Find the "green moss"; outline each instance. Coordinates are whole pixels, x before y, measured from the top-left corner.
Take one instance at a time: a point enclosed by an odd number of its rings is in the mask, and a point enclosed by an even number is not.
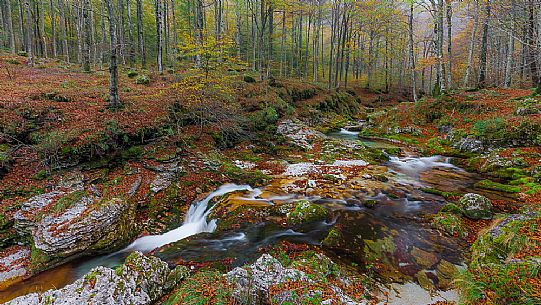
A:
[[[525,235],[518,231],[522,228],[528,228],[531,230],[536,230],[536,225],[534,221],[532,225],[528,225],[529,220],[518,219],[509,222],[499,228],[499,235],[493,236],[490,232],[486,232],[480,236],[471,247],[472,256],[471,265],[475,267],[490,264],[499,264],[515,253],[519,251],[526,245],[528,241]]]
[[[61,213],[65,211],[71,207],[76,203],[83,199],[83,197],[87,196],[88,192],[84,190],[79,190],[81,191],[75,191],[64,196],[60,198],[56,201],[54,205],[51,209],[52,212],[56,214]]]
[[[465,237],[467,234],[467,230],[463,221],[461,217],[452,213],[448,212],[441,212],[433,216],[431,223],[431,225],[437,229],[441,230],[451,236],[456,236]]]
[[[221,172],[234,182],[237,183],[243,183],[248,184],[253,186],[257,186],[262,185],[270,181],[271,177],[263,173],[259,170],[252,171],[239,168],[235,165],[230,163],[224,162],[222,165],[223,171]]]
[[[322,240],[321,244],[328,247],[337,247],[343,239],[343,235],[339,229],[333,227],[328,233],[326,237]]]
[[[216,270],[205,270],[196,273],[179,284],[162,304],[167,305],[183,304],[188,305],[199,305],[210,304],[225,305],[232,304],[233,301],[232,296],[232,287],[228,285],[223,276],[222,273]]]
[[[312,203],[306,200],[301,200],[296,203],[295,207],[287,216],[288,221],[293,224],[299,224],[309,222],[324,220],[328,215],[328,210],[321,206]]]
[[[522,169],[513,167],[509,167],[509,168],[500,169],[496,171],[495,176],[504,179],[509,179],[514,180],[522,178],[526,176],[526,171]]]
[[[439,211],[444,213],[446,212],[454,214],[459,215],[462,213],[462,209],[458,206],[457,205],[452,203],[449,203],[442,207],[443,208]]]
[[[34,244],[32,242],[31,249],[31,254],[30,261],[32,270],[38,271],[46,269],[49,264],[52,260],[52,258],[45,253],[45,252],[41,250],[36,248]]]
[[[447,192],[443,191],[433,188],[422,188],[421,190],[427,193],[441,196],[447,199],[454,197],[457,197],[462,195],[461,193],[455,192]]]
[[[368,200],[364,200],[363,203],[364,206],[370,208],[374,208],[376,206],[377,202],[376,200],[372,199],[366,199]]]
[[[521,190],[521,188],[517,186],[513,186],[499,183],[489,180],[481,180],[475,184],[475,187],[485,189],[503,192],[510,193],[519,193]]]
[[[374,240],[364,240],[364,253],[366,258],[368,262],[373,262],[381,260],[385,258],[387,254],[391,254],[396,251],[396,247],[393,236],[388,236],[382,239]]]
[[[135,82],[137,84],[141,84],[146,85],[150,83],[150,78],[148,76],[144,75],[140,75],[136,77]]]

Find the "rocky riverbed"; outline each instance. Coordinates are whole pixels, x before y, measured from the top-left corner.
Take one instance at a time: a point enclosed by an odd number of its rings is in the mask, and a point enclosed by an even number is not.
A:
[[[462,218],[487,221],[499,210],[491,202],[506,196],[504,192],[492,191],[476,186],[482,178],[450,163],[448,158],[439,156],[421,157],[410,148],[384,142],[360,141],[355,133],[347,130],[327,136],[297,121],[289,120],[281,123],[277,130],[297,151],[282,159],[231,160],[231,166],[260,185],[226,183],[213,189],[202,185],[193,188],[192,203],[189,208],[178,207],[178,190],[185,172],[217,169],[216,161],[204,156],[189,160],[178,159],[143,161],[141,166],[129,165],[114,178],[83,170],[70,171],[48,192],[26,199],[13,214],[12,221],[20,242],[0,252],[0,300],[16,304],[70,304],[74,301],[101,304],[180,304],[191,298],[209,302],[232,300],[248,304],[314,301],[323,304],[369,304],[387,301],[391,304],[426,304],[439,301],[458,301],[453,281],[465,265],[468,246],[464,238],[472,234]],[[207,281],[214,283],[212,299],[191,287]],[[53,279],[59,275],[66,277],[59,288]]]

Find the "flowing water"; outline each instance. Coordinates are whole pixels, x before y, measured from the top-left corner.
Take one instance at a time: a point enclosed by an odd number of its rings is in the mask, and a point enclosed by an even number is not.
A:
[[[366,258],[362,250],[366,240],[375,241],[384,241],[389,238],[394,239],[396,250],[392,257],[388,257],[386,263],[403,274],[411,276],[419,269],[408,251],[413,247],[422,249],[455,264],[461,264],[465,244],[455,239],[442,237],[426,223],[425,216],[437,212],[445,202],[441,197],[423,192],[423,187],[434,187],[447,191],[477,191],[473,185],[481,178],[451,164],[447,158],[441,156],[423,157],[392,157],[383,165],[387,167],[388,174],[395,178],[391,190],[366,195],[365,199],[375,200],[378,204],[372,209],[345,200],[317,197],[304,198],[330,209],[332,217],[325,221],[284,228],[269,221],[253,224],[245,224],[236,229],[215,233],[218,219],[208,219],[216,203],[233,194],[239,203],[267,206],[293,201],[303,197],[297,194],[275,194],[264,187],[254,189],[247,185],[226,184],[209,194],[206,198],[191,205],[181,226],[164,234],[145,236],[137,239],[124,249],[114,253],[93,258],[82,258],[41,273],[25,281],[16,284],[0,292],[0,301],[5,301],[30,292],[62,287],[81,277],[92,268],[99,265],[114,267],[119,265],[131,251],[151,252],[173,265],[182,262],[209,262],[232,258],[235,267],[260,256],[258,249],[285,240],[317,245],[333,226],[340,226],[346,242],[344,246],[331,249],[340,257],[362,264]],[[343,130],[328,136],[349,140],[358,140],[358,133]],[[391,147],[389,143],[361,140],[365,145],[377,148]],[[486,194],[490,197],[496,194]]]

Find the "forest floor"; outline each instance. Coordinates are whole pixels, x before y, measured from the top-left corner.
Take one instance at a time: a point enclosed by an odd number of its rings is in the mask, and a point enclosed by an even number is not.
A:
[[[63,262],[77,253],[42,251],[14,224],[17,212],[30,198],[55,191],[76,194],[73,190],[83,183],[85,192],[94,192],[101,202],[130,194],[125,200],[135,206],[136,214],[128,229],[104,247],[102,238],[86,249],[89,253],[105,253],[140,235],[159,234],[176,227],[192,203],[225,183],[267,185],[286,170],[287,164],[342,159],[367,160],[372,167],[342,169],[342,174],[351,179],[363,175],[379,177],[378,163],[387,158],[376,150],[328,150],[337,143],[314,140],[309,149],[290,145],[285,137],[277,134],[277,125],[289,119],[299,119],[307,126],[325,133],[353,125],[362,137],[392,141],[403,146],[402,153],[411,150],[425,156],[441,155],[454,157],[455,163],[486,178],[476,183],[478,188],[510,195],[513,199],[491,199],[496,214],[492,220],[472,220],[455,211],[440,211],[433,225],[452,238],[464,239],[470,247],[467,269],[458,275],[455,283],[469,304],[534,304],[541,299],[541,274],[538,260],[541,243],[541,214],[538,207],[541,199],[541,102],[527,89],[490,89],[475,91],[457,91],[438,99],[428,98],[412,104],[404,96],[378,93],[358,87],[329,94],[318,85],[289,80],[277,80],[269,85],[236,72],[202,81],[202,76],[192,71],[170,71],[163,75],[139,71],[137,76],[127,70],[120,73],[120,96],[124,106],[114,112],[107,108],[108,72],[77,73],[77,67],[54,61],[44,61],[33,68],[27,66],[22,56],[1,55],[0,60],[0,231],[0,262],[14,253],[29,250],[29,256],[11,265],[0,266],[0,273],[19,264],[25,268],[23,274],[2,283],[3,287]],[[202,271],[161,300],[166,304],[180,304],[187,293],[212,296],[207,301],[223,301],[230,297],[231,287],[214,270],[198,264]],[[323,273],[314,266],[322,252],[339,261],[324,248],[286,242],[260,251],[273,254],[283,265],[298,268],[317,278]],[[372,287],[357,268],[340,263],[340,271],[324,270],[326,280],[319,281],[316,288],[336,297],[331,287],[341,287],[344,293],[357,299],[374,298],[362,284]],[[77,203],[54,200],[35,214],[34,221],[40,222],[44,215],[58,216]],[[457,202],[463,194],[444,189],[434,188],[426,191],[441,197],[450,203]],[[338,282],[333,272],[360,280],[350,287]],[[298,290],[300,284],[274,286],[273,295],[279,295],[285,290]],[[262,221],[256,214],[248,213],[242,223]],[[324,193],[330,198],[344,196],[330,187]],[[332,181],[333,172],[311,179]],[[377,265],[362,272],[383,272]],[[167,168],[173,162],[180,172]],[[276,222],[288,221],[283,214]],[[253,171],[243,165],[255,164]]]

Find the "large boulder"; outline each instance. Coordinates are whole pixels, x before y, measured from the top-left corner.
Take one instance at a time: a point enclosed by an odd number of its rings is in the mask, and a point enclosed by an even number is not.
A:
[[[312,203],[307,200],[299,200],[296,204],[294,209],[287,214],[287,218],[290,223],[295,224],[301,224],[309,222],[317,221],[321,221],[326,219],[329,213],[327,209],[319,205]]]
[[[130,227],[133,217],[133,209],[128,201],[119,198],[105,199],[89,192],[79,191],[69,192],[56,191],[34,197],[22,204],[21,208],[14,216],[16,229],[21,234],[30,236],[36,250],[40,251],[50,258],[62,258],[85,251],[99,250],[115,246],[117,242],[126,240],[133,233]]]
[[[458,204],[462,211],[465,216],[472,219],[492,219],[492,206],[491,201],[487,198],[481,195],[473,193],[467,193],[459,200]]]
[[[125,264],[115,270],[102,266],[94,268],[82,278],[73,283],[61,289],[48,291],[41,293],[32,293],[15,299],[5,304],[14,305],[60,305],[83,304],[118,305],[135,305],[152,304],[170,290],[183,279],[189,275],[186,267],[180,266],[171,271],[166,263],[155,257],[147,257],[139,252],[133,252],[126,260]]]
[[[312,142],[317,139],[326,137],[321,133],[313,129],[308,127],[299,121],[285,120],[278,125],[277,129],[277,133],[287,138],[293,144],[307,150],[311,150],[313,147]]]
[[[235,285],[233,295],[235,299],[253,300],[253,304],[259,304],[258,300],[268,300],[268,292],[273,285],[294,281],[308,281],[308,278],[303,271],[292,269],[284,268],[281,263],[269,254],[263,254],[255,263],[245,268],[238,267],[226,274],[227,280]]]
[[[313,259],[307,258],[293,262],[289,268],[285,267],[276,259],[270,255],[264,253],[256,262],[243,268],[237,267],[225,275],[226,279],[233,284],[233,297],[241,304],[272,304],[313,304],[314,300],[319,298],[322,304],[330,304],[365,305],[369,302],[359,302],[350,297],[339,287],[328,281],[327,277],[336,266],[330,259],[317,253]],[[334,272],[335,277],[346,286],[350,285],[352,279],[343,276],[338,272]],[[325,295],[321,289],[309,289],[301,290],[297,287],[313,287],[328,287]],[[319,270],[314,273],[309,269],[314,266]],[[308,270],[308,274],[298,269]],[[298,285],[287,286],[292,283],[297,283]]]
[[[27,266],[30,258],[30,250],[21,246],[13,246],[4,251],[0,253],[0,289],[4,288],[15,282],[22,280],[26,276],[28,275],[28,270]]]

